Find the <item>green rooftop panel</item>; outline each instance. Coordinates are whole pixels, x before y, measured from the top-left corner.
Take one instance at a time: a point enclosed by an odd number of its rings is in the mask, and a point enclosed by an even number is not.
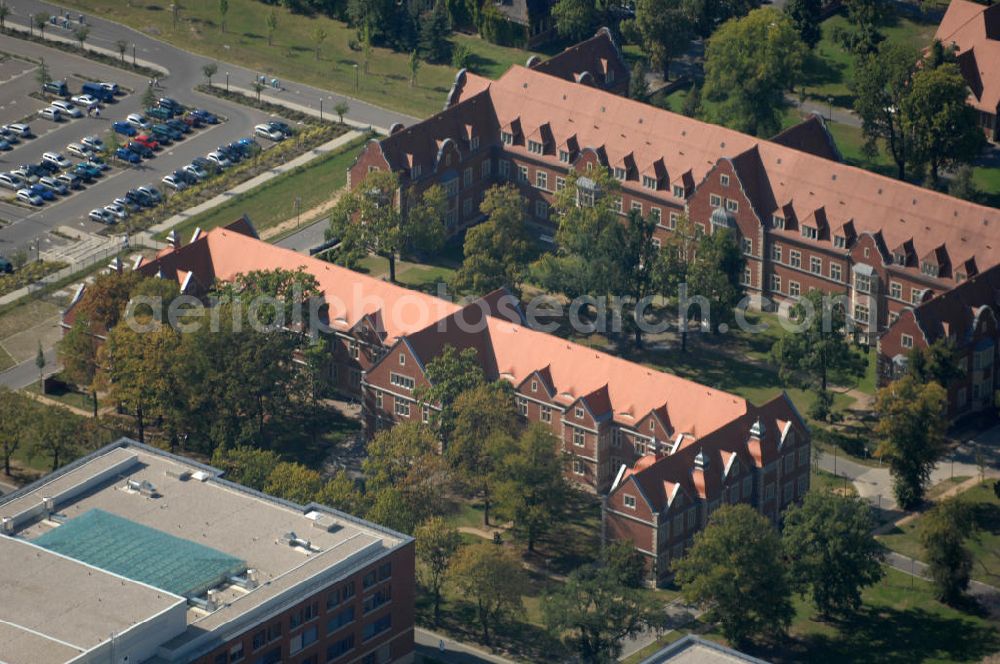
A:
[[[247,567],[244,561],[206,546],[186,540],[98,509],[92,509],[35,539],[33,543],[55,552],[119,575],[181,596],[190,597],[201,595],[230,576],[244,572]]]

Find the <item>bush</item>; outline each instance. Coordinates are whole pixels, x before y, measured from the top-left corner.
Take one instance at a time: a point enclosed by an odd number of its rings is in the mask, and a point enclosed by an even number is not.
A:
[[[466,45],[462,43],[454,44],[452,51],[452,66],[457,69],[471,69],[472,53],[470,48]]]

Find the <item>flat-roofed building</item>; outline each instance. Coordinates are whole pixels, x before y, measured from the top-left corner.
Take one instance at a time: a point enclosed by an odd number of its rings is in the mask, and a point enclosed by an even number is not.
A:
[[[0,500],[0,559],[6,572],[0,580],[0,659],[11,664],[49,664],[73,662],[232,664],[236,662],[313,664],[410,662],[413,656],[414,539],[318,504],[296,505],[227,481],[218,470],[124,438]]]

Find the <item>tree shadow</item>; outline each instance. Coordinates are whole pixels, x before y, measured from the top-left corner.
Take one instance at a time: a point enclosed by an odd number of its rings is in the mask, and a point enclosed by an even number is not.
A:
[[[821,57],[814,52],[810,52],[804,64],[802,81],[805,86],[817,86],[843,83],[844,75],[847,65],[831,61],[830,59]]]
[[[978,530],[995,535],[1000,534],[1000,505],[985,502],[972,505],[972,515]]]
[[[483,56],[477,53],[470,53],[467,62],[467,69],[474,72],[479,72],[497,65],[497,61],[491,58]]]
[[[245,37],[251,39],[260,40],[264,39],[264,36],[254,32],[250,31],[246,31],[241,34]]]

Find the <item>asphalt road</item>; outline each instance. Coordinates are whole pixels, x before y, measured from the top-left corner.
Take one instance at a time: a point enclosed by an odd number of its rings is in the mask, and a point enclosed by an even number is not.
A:
[[[187,90],[204,81],[202,66],[211,62],[217,62],[219,70],[215,82],[222,81],[228,72],[232,83],[248,89],[258,72],[230,63],[217,61],[185,51],[123,25],[89,15],[85,18],[91,30],[86,45],[104,48],[117,53],[116,42],[123,39],[136,47],[136,56],[166,68],[170,73],[165,79],[173,91]],[[406,125],[414,124],[418,119],[358,100],[350,97],[287,80],[282,80],[282,95],[297,104],[318,110],[322,99],[325,110],[331,111],[337,102],[346,101],[350,108],[346,118],[376,127],[387,128],[398,121]],[[27,26],[28,15],[41,11],[61,15],[65,10],[56,4],[37,0],[8,0],[12,12],[6,21]],[[73,15],[79,14],[78,10],[70,10]]]
[[[218,145],[251,135],[253,126],[269,117],[265,112],[172,86],[166,86],[162,93],[184,103],[204,108],[228,118],[227,122],[197,130],[182,140],[160,150],[155,158],[135,167],[116,168],[81,191],[34,209],[0,202],[0,218],[10,223],[0,229],[0,253],[25,246],[49,230],[67,224],[93,233],[104,227],[86,218],[90,210],[107,204],[131,188],[146,184],[160,185],[162,176],[215,149]],[[70,88],[76,90],[81,82],[72,76],[79,74],[102,80],[112,80],[137,92],[104,107],[100,118],[82,117],[55,123],[35,117],[30,123],[36,138],[21,141],[13,150],[0,154],[0,170],[8,170],[20,164],[39,161],[45,151],[65,152],[66,145],[87,135],[107,133],[113,121],[123,119],[130,113],[141,111],[141,92],[149,82],[143,77],[57,50],[8,36],[0,36],[0,49],[35,60],[44,57],[54,79],[70,78]],[[0,86],[0,96],[7,101],[0,113],[8,122],[23,118],[36,100],[26,95],[37,87],[34,71],[30,71]]]

